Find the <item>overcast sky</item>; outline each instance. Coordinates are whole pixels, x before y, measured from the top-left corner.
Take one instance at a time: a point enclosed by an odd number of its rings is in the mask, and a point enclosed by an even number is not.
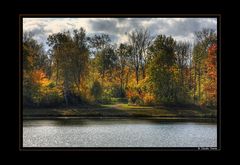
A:
[[[168,36],[172,35],[171,36],[178,41],[180,40],[194,42],[194,32],[200,30],[204,28],[208,28],[217,29],[217,18],[23,18],[23,31],[30,31],[34,34],[34,38],[41,42],[45,44],[47,40],[48,35],[66,30],[78,29],[82,26],[86,31],[88,35],[92,35],[96,33],[105,33],[109,35],[114,43],[127,42],[127,33],[131,32],[137,28],[147,28],[152,36],[159,34],[163,34]]]

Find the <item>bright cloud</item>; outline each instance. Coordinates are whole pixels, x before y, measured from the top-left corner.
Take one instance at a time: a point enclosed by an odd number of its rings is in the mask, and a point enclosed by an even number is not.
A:
[[[194,42],[194,32],[200,30],[204,28],[208,28],[217,29],[217,18],[23,18],[23,31],[31,31],[34,35],[35,39],[44,44],[46,43],[48,35],[59,32],[63,32],[65,30],[69,30],[78,29],[82,26],[86,31],[88,35],[92,35],[98,33],[106,33],[111,37],[112,41],[117,43],[124,42],[128,41],[127,34],[137,28],[147,28],[150,32],[152,36],[163,34],[169,36],[171,35],[173,38],[179,41],[187,41]]]

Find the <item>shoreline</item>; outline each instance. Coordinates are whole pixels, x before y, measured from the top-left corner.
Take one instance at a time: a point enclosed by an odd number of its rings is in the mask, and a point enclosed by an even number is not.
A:
[[[92,119],[99,120],[103,119],[104,120],[118,119],[123,120],[121,119],[132,120],[156,120],[165,122],[212,122],[217,123],[217,118],[201,117],[182,117],[170,116],[168,117],[164,116],[150,117],[140,116],[142,117],[137,116],[133,117],[133,116],[126,117],[128,116],[26,116],[22,117],[22,120],[79,120]]]

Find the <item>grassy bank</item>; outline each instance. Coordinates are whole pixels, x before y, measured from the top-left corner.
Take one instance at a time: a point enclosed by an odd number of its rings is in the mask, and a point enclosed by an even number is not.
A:
[[[159,107],[155,106],[140,106],[124,104],[114,104],[110,105],[90,106],[73,107],[69,108],[45,108],[31,109],[23,108],[23,118],[30,118],[39,117],[43,118],[60,117],[81,117],[85,118],[92,117],[123,117],[136,118],[140,117],[151,118],[157,118],[174,119],[178,119],[205,118],[216,118],[217,114],[216,110],[207,109],[201,110],[203,109],[180,108]]]

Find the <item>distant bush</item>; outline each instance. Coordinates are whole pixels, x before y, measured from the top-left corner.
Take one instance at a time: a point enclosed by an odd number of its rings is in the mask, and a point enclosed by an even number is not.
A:
[[[113,102],[125,103],[128,103],[128,99],[126,98],[112,98],[116,101]]]
[[[102,88],[100,83],[98,82],[100,81],[94,81],[94,82],[91,88],[91,95],[94,96],[95,100],[99,100],[101,98],[102,94]]]
[[[118,85],[114,85],[113,87],[112,85],[111,92],[111,96],[114,97],[118,98],[119,97],[123,97],[121,98],[125,97],[126,93],[125,94],[125,90],[121,89],[122,88]]]
[[[144,103],[140,96],[137,92],[132,91],[128,91],[128,95],[127,93],[129,103],[136,104],[143,104]]]

